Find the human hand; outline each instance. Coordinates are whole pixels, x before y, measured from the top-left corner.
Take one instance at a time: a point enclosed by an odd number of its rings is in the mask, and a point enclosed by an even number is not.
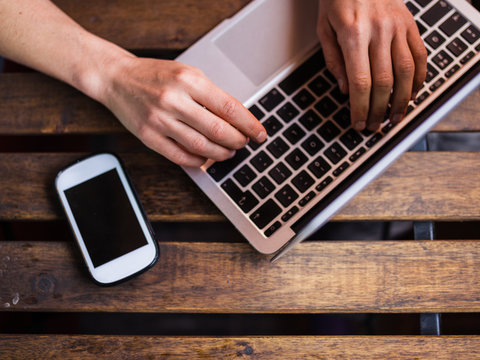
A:
[[[390,120],[396,124],[403,119],[409,101],[415,98],[425,79],[427,53],[414,19],[402,0],[319,0],[319,11],[317,31],[324,53],[327,67],[337,79],[341,91],[345,93],[349,92],[352,123],[355,129],[362,130],[366,127],[373,131],[377,130],[386,113],[389,101],[391,100]]]
[[[263,142],[267,136],[264,128],[252,114],[238,101],[217,87],[198,69],[175,61],[138,58],[133,56],[128,56],[115,65],[111,74],[103,96],[98,96],[100,101],[112,111],[125,127],[140,139],[144,144],[177,164],[187,166],[200,166],[208,159],[219,161],[225,160],[233,156],[236,150],[245,146],[250,138],[258,142]]]

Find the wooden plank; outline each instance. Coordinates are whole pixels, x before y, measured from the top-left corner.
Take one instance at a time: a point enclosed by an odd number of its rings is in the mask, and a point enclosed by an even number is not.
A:
[[[430,220],[447,221],[480,220],[478,205],[480,201],[480,188],[477,179],[480,172],[480,153],[454,153],[433,152],[429,153],[406,153],[382,175],[359,194],[343,209],[333,219],[342,221],[361,220]],[[0,161],[0,220],[52,220],[64,218],[53,188],[54,178],[58,171],[85,155],[76,153],[67,154],[49,153],[1,153]],[[215,221],[225,219],[216,208],[186,175],[180,168],[154,153],[125,153],[119,154],[132,178],[148,216],[153,221]]]
[[[71,242],[0,242],[0,310],[5,311],[66,311],[147,312],[170,313],[321,313],[372,312],[376,313],[397,312],[480,312],[480,240],[450,240],[445,241],[317,241],[300,244],[278,262],[271,264],[266,256],[258,253],[245,243],[171,242],[160,242],[160,259],[153,268],[131,281],[109,288],[100,287],[91,282],[79,254]]]
[[[203,0],[165,0],[159,1],[143,0],[133,1],[125,0],[111,0],[107,1],[89,0],[78,1],[72,0],[54,0],[55,3],[81,25],[90,31],[127,49],[185,49],[223,20],[233,15],[251,0],[229,0],[225,1]]]
[[[36,358],[40,351],[43,357],[51,359],[110,359],[114,358],[157,359],[234,359],[240,358],[263,359],[296,359],[300,357],[304,359],[420,359],[472,359],[480,356],[480,336],[474,336],[300,336],[213,337],[173,337],[151,336],[109,336],[87,335],[0,335],[0,356],[10,359],[25,359]]]
[[[0,120],[0,134],[9,135],[42,134],[104,134],[117,133],[126,131],[111,113],[101,105],[83,95],[74,89],[58,81],[38,73],[19,73],[17,74],[0,74]],[[480,131],[480,122],[477,115],[480,111],[480,88],[471,95],[435,127],[434,131],[449,132],[472,131]]]

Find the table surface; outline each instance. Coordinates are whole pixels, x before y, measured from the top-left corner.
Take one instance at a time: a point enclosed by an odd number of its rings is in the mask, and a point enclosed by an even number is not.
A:
[[[7,239],[0,242],[0,308],[2,312],[156,313],[263,314],[480,312],[480,240],[375,240],[309,241],[299,245],[277,263],[271,264],[266,257],[256,252],[245,242],[226,238],[218,241],[192,233],[187,241],[159,239],[161,258],[154,267],[139,277],[112,288],[100,288],[90,282],[71,238],[41,242],[33,238]],[[103,358],[107,352],[177,358],[196,351],[192,358],[224,358],[254,355],[274,358],[279,351],[288,358],[294,357],[300,347],[305,357],[394,358],[428,357],[443,358],[467,358],[480,350],[478,337],[302,337],[293,335],[288,337],[207,337],[0,335],[0,353],[23,359],[43,348],[53,356],[92,357]],[[480,221],[480,186],[480,153],[475,151],[407,152],[335,216],[335,221]],[[89,30],[141,55],[172,57],[190,45],[215,25],[247,4],[248,0],[125,1],[55,0],[56,4]],[[0,73],[0,139],[63,138],[126,138],[129,145],[134,141],[104,107],[64,84],[40,73]],[[0,153],[0,224],[66,226],[52,186],[56,172],[86,153],[60,150],[53,152],[28,151],[24,152],[7,151]],[[119,157],[124,161],[150,220],[158,223],[211,224],[213,233],[224,217],[179,168],[151,151],[120,145]],[[480,132],[480,90],[476,90],[432,130],[438,133]]]

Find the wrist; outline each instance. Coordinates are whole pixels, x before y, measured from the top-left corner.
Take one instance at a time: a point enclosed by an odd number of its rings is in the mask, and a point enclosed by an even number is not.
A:
[[[104,104],[107,102],[108,95],[116,78],[122,74],[120,69],[125,62],[135,56],[124,49],[110,42],[89,33],[85,33],[85,38],[82,42],[83,51],[81,51],[82,57],[74,66],[71,75],[70,84],[91,98]]]

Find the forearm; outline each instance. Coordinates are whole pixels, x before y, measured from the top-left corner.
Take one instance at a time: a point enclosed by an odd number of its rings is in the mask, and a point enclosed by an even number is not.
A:
[[[103,87],[109,82],[105,80],[117,59],[131,54],[117,46],[88,32],[76,23],[52,3],[46,0],[0,0],[0,55],[55,77],[75,87],[96,100],[103,101],[103,97],[106,91]]]

